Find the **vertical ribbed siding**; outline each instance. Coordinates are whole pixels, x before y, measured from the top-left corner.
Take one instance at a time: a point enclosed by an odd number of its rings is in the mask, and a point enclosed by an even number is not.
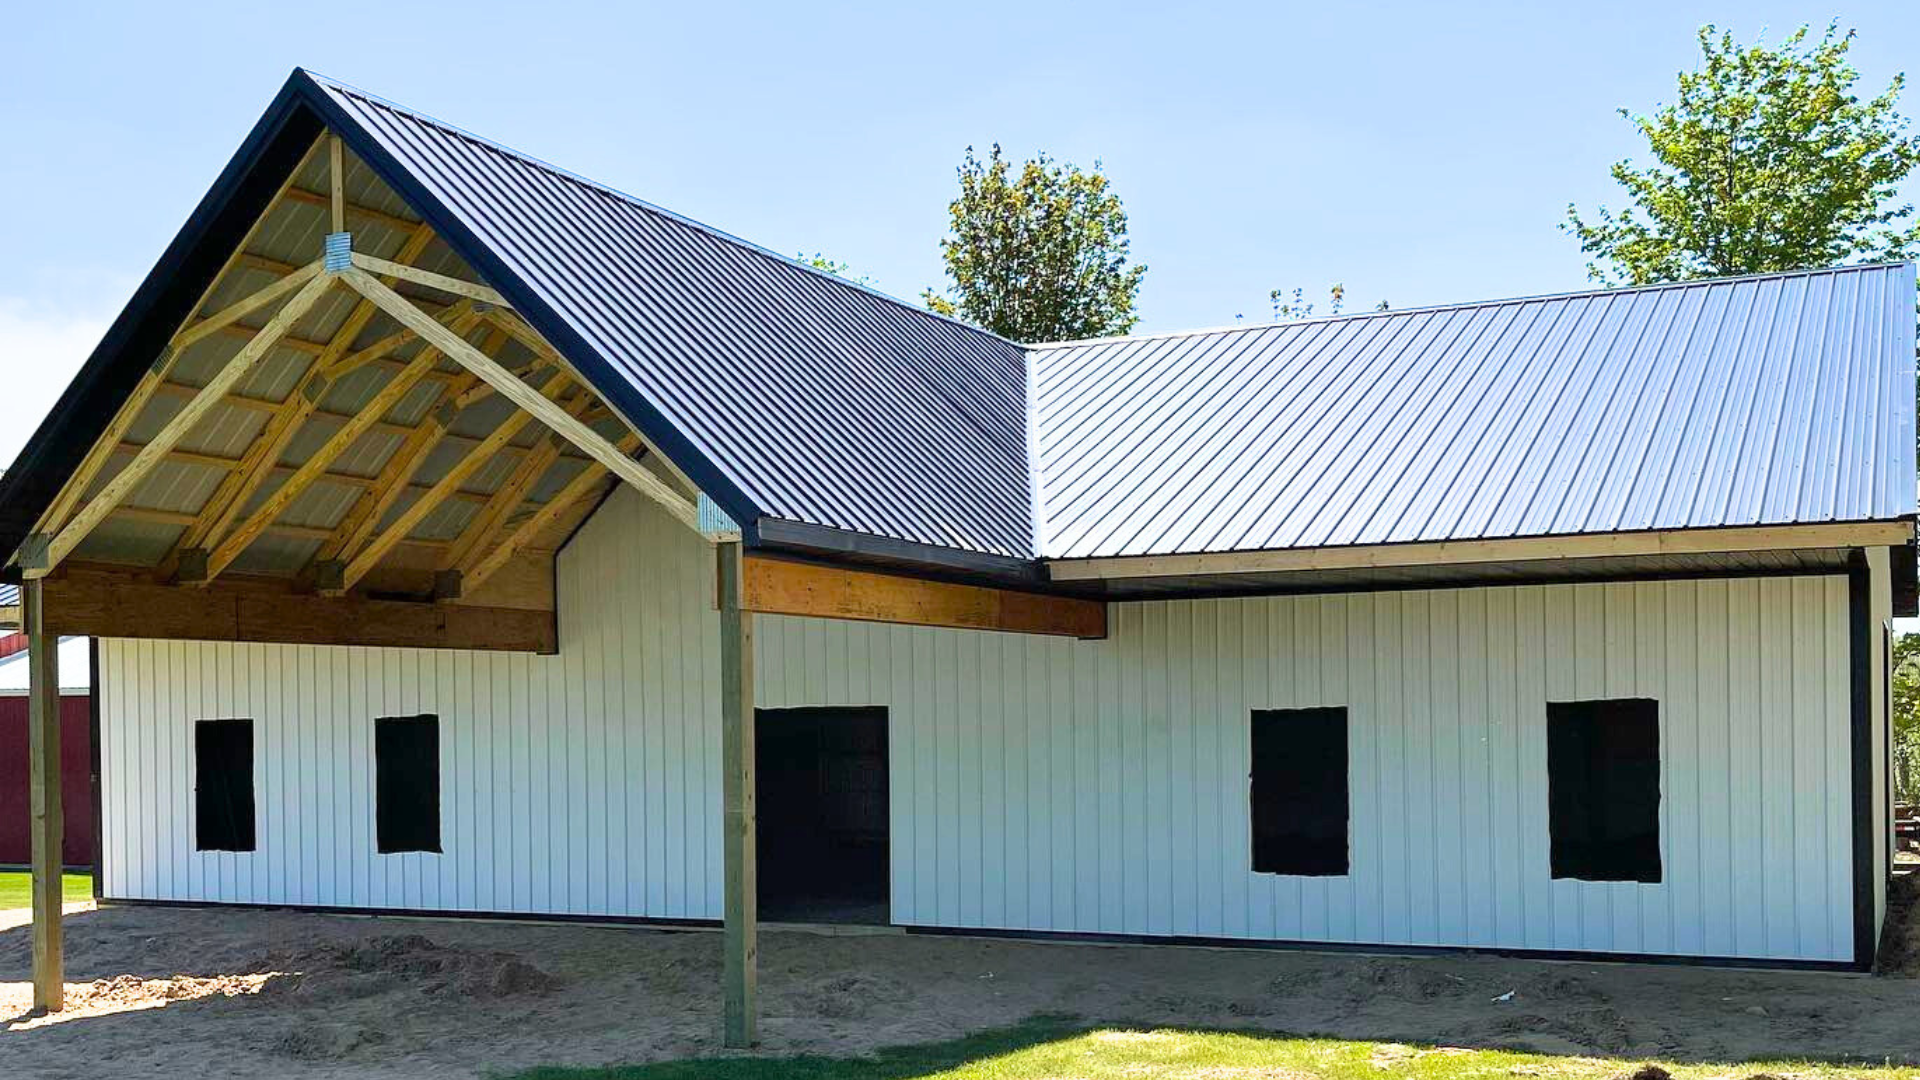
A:
[[[758,620],[757,696],[761,706],[877,705],[889,708],[893,921],[917,925],[1828,960],[1852,958],[1847,580],[1806,576],[1113,604],[1109,640],[1094,642],[781,617]],[[717,664],[707,549],[688,532],[624,489],[610,499],[560,558],[561,656],[122,641],[102,642],[106,887],[108,896],[710,918],[719,915]],[[1545,701],[1623,695],[1661,701],[1663,883],[1656,885],[1555,882],[1547,870]],[[1344,704],[1351,710],[1352,874],[1319,880],[1251,874],[1246,812],[1250,710]],[[374,716],[424,711],[442,716],[445,855],[373,856],[370,729]],[[191,852],[190,721],[233,714],[256,718],[261,850],[250,855]]]
[[[609,501],[561,556],[558,582],[562,652],[554,657],[452,651],[113,640],[101,642],[103,834],[109,897],[696,918],[718,915],[717,660],[709,598],[710,557],[682,526],[626,496]],[[426,712],[441,716],[443,854],[374,854],[371,726],[375,717]],[[229,715],[254,718],[259,845],[253,853],[194,852],[191,816],[192,721]]]
[[[763,706],[887,705],[892,729],[892,918],[911,925],[1830,960],[1851,959],[1846,580],[1839,576],[1542,586],[1114,605],[1107,642],[1082,642],[780,617],[761,623],[758,699]],[[1663,882],[1656,885],[1551,880],[1546,829],[1545,701],[1639,696],[1661,701]],[[1340,879],[1251,874],[1246,808],[1248,716],[1252,709],[1346,704],[1351,715],[1352,874]]]

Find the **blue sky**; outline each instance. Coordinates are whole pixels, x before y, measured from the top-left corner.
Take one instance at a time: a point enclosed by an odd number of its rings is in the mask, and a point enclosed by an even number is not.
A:
[[[1182,5],[906,4],[839,7],[782,4],[334,3],[286,8],[255,3],[31,5],[9,15],[7,63],[0,66],[0,239],[0,356],[11,390],[0,402],[0,462],[11,457],[294,65],[306,65],[783,252],[827,252],[900,297],[942,280],[938,251],[956,164],[969,144],[1104,164],[1131,215],[1135,257],[1150,267],[1140,298],[1144,331],[1267,318],[1269,288],[1345,283],[1352,305],[1410,305],[1582,288],[1585,260],[1557,226],[1568,204],[1616,200],[1607,166],[1644,150],[1615,108],[1645,109],[1672,96],[1674,73],[1695,63],[1695,28],[1712,20],[1748,39],[1835,17],[1861,31],[1854,57],[1872,91],[1911,61],[1920,33],[1920,4],[1891,2],[1816,8],[1767,2],[1369,6],[1264,4],[1192,10]]]

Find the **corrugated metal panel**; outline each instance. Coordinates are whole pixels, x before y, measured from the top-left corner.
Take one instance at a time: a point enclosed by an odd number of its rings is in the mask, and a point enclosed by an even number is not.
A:
[[[1908,263],[1508,301],[1277,325],[1035,348],[1035,433],[1043,555],[1056,558],[1286,548],[1803,522],[1897,519],[1915,514],[1914,266]]]
[[[1091,642],[777,617],[758,623],[756,696],[760,706],[881,705],[890,709],[892,918],[906,924],[1142,934],[1846,960],[1852,953],[1847,579],[1838,575],[1465,589],[1113,605],[1110,639]],[[620,489],[561,556],[561,656],[169,643],[103,642],[107,887],[109,896],[700,917],[719,916],[718,673],[706,546],[631,491]],[[1545,829],[1545,701],[1643,695],[1661,701],[1663,884],[1553,881]],[[1351,709],[1352,875],[1308,880],[1249,872],[1247,718],[1253,708],[1330,704]],[[420,711],[442,715],[446,856],[371,854],[370,718]],[[253,855],[191,853],[189,723],[198,716],[255,716],[262,845]]]
[[[321,82],[336,103],[578,334],[762,513],[774,517],[975,552],[1028,558],[1033,552],[1025,425],[1025,363],[1019,346],[843,281],[343,86]]]

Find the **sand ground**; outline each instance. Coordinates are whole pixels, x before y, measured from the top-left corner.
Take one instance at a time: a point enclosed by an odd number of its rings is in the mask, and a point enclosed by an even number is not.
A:
[[[717,1053],[720,938],[713,932],[332,916],[273,911],[112,907],[68,917],[69,1010],[56,1017],[28,1017],[28,940],[22,913],[0,912],[0,1077],[471,1077],[539,1064],[607,1064]],[[1866,976],[1644,965],[1539,962],[1479,956],[1397,957],[1254,950],[1078,945],[910,935],[838,936],[766,931],[760,942],[764,1051],[855,1054],[882,1045],[942,1040],[1042,1013],[1077,1014],[1087,1020],[1239,1028],[1408,1042],[1696,1061],[1839,1057],[1920,1063],[1920,914],[1909,914],[1884,954],[1893,974]]]

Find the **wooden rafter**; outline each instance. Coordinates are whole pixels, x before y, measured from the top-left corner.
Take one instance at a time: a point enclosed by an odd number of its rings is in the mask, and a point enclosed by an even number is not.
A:
[[[308,312],[334,282],[335,275],[313,276],[286,302],[254,339],[227,362],[199,392],[134,456],[133,460],[46,542],[45,551],[29,559],[23,552],[22,569],[29,576],[42,576],[53,568],[117,506],[118,506],[187,432],[191,431],[234,385],[247,375],[283,333]],[[108,446],[119,441],[117,434]]]
[[[534,540],[547,528],[598,490],[610,474],[604,466],[592,462],[537,510],[509,530],[494,547],[482,554],[482,549],[476,547],[468,553],[466,561],[454,568],[459,572],[463,594],[472,595],[516,554],[531,547]],[[630,433],[615,444],[622,453],[632,454],[642,446],[638,436]]]
[[[555,431],[635,488],[658,502],[690,528],[698,530],[698,512],[693,503],[631,457],[617,450],[612,443],[476,348],[448,330],[369,273],[356,267],[339,274],[351,287],[366,295],[396,320],[416,331],[422,338],[490,384],[505,397]]]
[[[144,410],[157,388],[165,381],[178,350],[167,348],[143,376],[75,473],[63,487],[36,526],[35,532],[50,534],[59,530],[112,452]],[[273,198],[250,225],[240,243],[209,282],[175,331],[176,335],[191,325],[229,273],[248,259],[246,250],[258,233],[274,206],[293,186],[295,177],[311,158],[320,143],[316,139],[278,188]],[[296,267],[286,266],[282,272],[291,273]]]
[[[245,452],[241,466],[227,475],[204,504],[194,523],[184,530],[161,565],[161,577],[170,577],[178,566],[182,551],[207,547],[209,539],[224,536],[235,517],[273,472],[286,448],[320,404],[331,382],[325,373],[340,356],[346,353],[378,309],[363,298],[359,299],[323,353],[314,362],[304,380],[269,417]],[[433,238],[432,230],[423,224],[409,237],[398,256],[403,263],[419,256]],[[336,194],[344,190],[341,183],[342,157],[338,137],[332,138],[330,151]]]
[[[512,307],[502,295],[490,287],[460,278],[421,269],[356,251],[352,256],[353,264],[366,272],[385,278],[394,278],[502,308]]]
[[[452,435],[446,428],[459,413],[447,403],[477,381],[470,373],[464,373],[460,380],[447,385],[422,424],[407,434],[401,445],[390,455],[369,495],[356,500],[315,554],[308,567],[314,577],[335,577],[345,568],[339,561],[345,553],[361,548],[398,497],[409,489],[415,473],[436,445],[466,438]],[[483,339],[482,348],[490,352],[498,349],[505,338],[496,328]]]
[[[320,370],[330,380],[336,381],[365,366],[381,365],[398,367],[403,362],[394,357],[395,350],[415,339],[416,335],[403,328],[354,351],[330,358]],[[433,316],[442,324],[450,326],[457,320],[476,313],[473,301],[461,300],[442,309]]]
[[[42,519],[41,532],[55,533],[65,525],[75,505],[161,385],[180,351],[199,338],[193,332],[208,325],[225,326],[284,297],[313,279],[321,267],[316,263],[301,268],[230,306],[206,320],[176,334],[159,359],[143,376],[128,400],[117,413],[80,467],[63,488]]]
[[[243,318],[275,303],[303,285],[321,271],[321,265],[316,261],[301,267],[286,276],[183,330],[174,337],[169,347],[177,352],[228,326],[233,325]]]
[[[572,373],[575,379],[584,386],[591,385],[569,361],[515,311],[504,309],[494,309],[484,313],[485,318],[531,352],[537,359],[554,364]],[[655,463],[686,488],[697,490],[698,486],[668,457],[643,440],[641,444],[649,453]],[[607,407],[605,412],[629,429],[637,430],[630,420]],[[586,423],[599,418],[597,413],[581,417]]]
[[[439,359],[433,349],[423,349],[408,366],[385,385],[354,417],[341,427],[243,521],[207,551],[204,573],[194,575],[197,582],[211,581],[243,551],[297,497],[326,470],[338,455],[350,446],[404,397]]]
[[[509,416],[480,444],[457,462],[424,494],[370,540],[349,559],[335,588],[342,592],[349,590],[401,540],[405,537],[476,471],[491,461],[534,417],[523,411]],[[549,400],[558,396],[570,382],[570,376],[556,372],[538,391]]]
[[[561,456],[565,441],[556,435],[549,435],[524,456],[511,474],[466,525],[437,569],[441,574],[458,570],[472,552],[485,546],[503,529],[511,514],[527,497],[537,482]],[[576,416],[582,415],[593,400],[592,395],[582,392],[568,406],[568,411]]]

